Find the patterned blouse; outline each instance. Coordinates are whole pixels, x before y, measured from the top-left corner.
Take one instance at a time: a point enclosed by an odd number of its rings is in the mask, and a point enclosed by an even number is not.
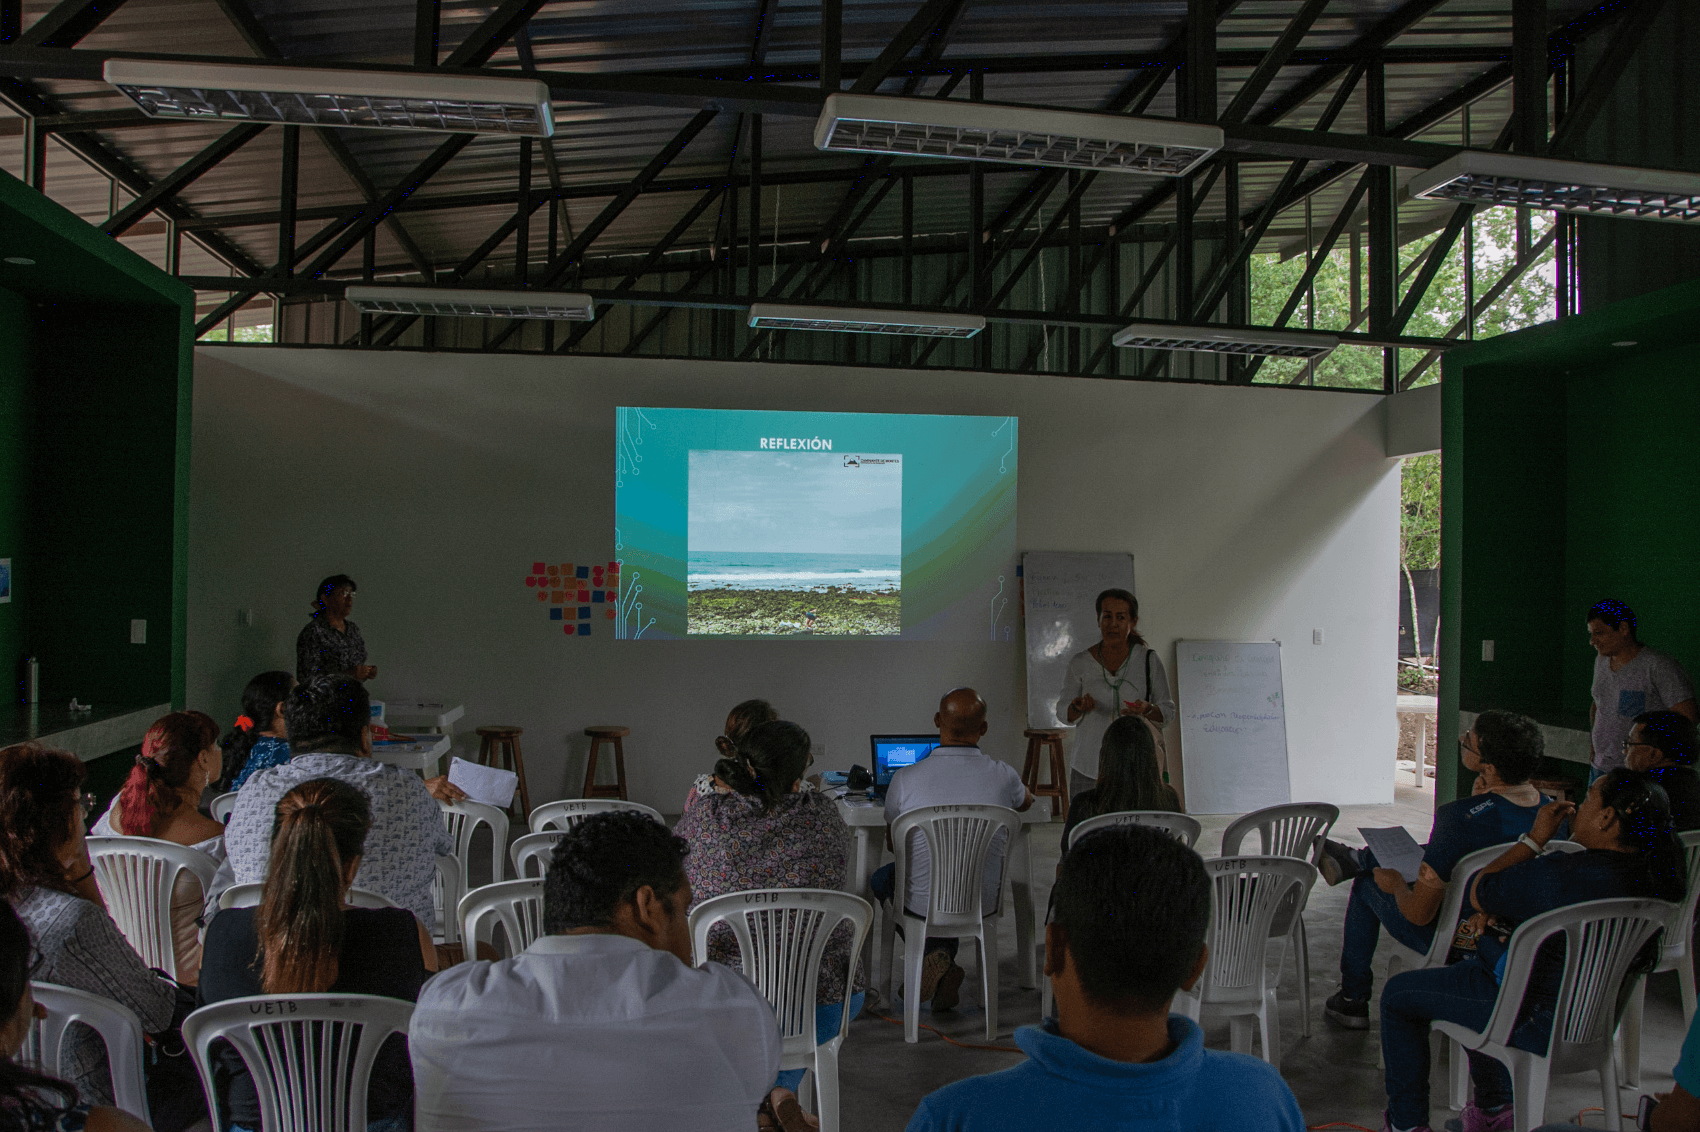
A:
[[[345,620],[345,629],[339,632],[322,616],[316,616],[304,626],[296,641],[298,682],[304,683],[318,675],[352,674],[357,667],[367,663],[367,652],[360,630],[353,620]]]
[[[684,863],[695,904],[731,892],[769,888],[799,888],[844,889],[847,877],[849,832],[832,800],[815,791],[787,795],[766,813],[758,800],[740,795],[712,793],[697,799],[681,818],[673,832],[687,840],[692,848]],[[853,935],[850,923],[840,923],[823,954],[817,987],[817,1003],[839,1003],[845,999],[844,977]],[[718,923],[710,932],[708,958],[739,969],[736,941],[729,926]],[[858,964],[852,994],[866,989],[866,976]]]
[[[7,1104],[0,1107],[0,1120],[26,1132],[84,1132],[89,1114],[89,1105],[77,1104],[64,1109],[57,1106],[58,1094],[47,1094],[37,1091],[40,1105]]]
[[[262,735],[254,744],[243,767],[231,783],[230,791],[238,791],[255,772],[288,763],[292,757],[290,746],[285,739]]]

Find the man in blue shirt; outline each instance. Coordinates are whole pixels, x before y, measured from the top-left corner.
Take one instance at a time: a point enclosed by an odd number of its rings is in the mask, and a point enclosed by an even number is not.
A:
[[[1168,1010],[1176,990],[1192,986],[1204,971],[1212,892],[1199,855],[1155,829],[1123,825],[1081,837],[1064,857],[1052,895],[1054,917],[1046,929],[1046,970],[1055,992],[1056,1017],[1040,1027],[1020,1027],[1014,1037],[1029,1061],[1003,1071],[957,1082],[924,1097],[907,1127],[909,1132],[1072,1132],[1082,1127],[1200,1132],[1302,1132],[1305,1123],[1290,1090],[1273,1067],[1247,1055],[1204,1049],[1199,1025]]]
[[[1331,885],[1355,878],[1345,918],[1340,987],[1325,1003],[1325,1015],[1333,1022],[1351,1029],[1369,1028],[1368,1005],[1373,983],[1372,965],[1382,926],[1403,945],[1426,954],[1437,930],[1436,919],[1455,865],[1467,855],[1490,846],[1510,843],[1531,829],[1544,799],[1528,780],[1544,750],[1539,727],[1529,718],[1509,711],[1491,710],[1479,714],[1472,730],[1459,739],[1464,766],[1479,775],[1476,794],[1438,807],[1416,883],[1408,886],[1396,870],[1377,867],[1372,853],[1327,841],[1321,871]]]

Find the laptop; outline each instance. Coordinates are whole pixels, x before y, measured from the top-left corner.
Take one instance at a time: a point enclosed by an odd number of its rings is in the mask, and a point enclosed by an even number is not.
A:
[[[940,745],[940,736],[936,733],[920,735],[874,735],[870,737],[875,783],[875,793],[880,796],[884,795],[896,770],[913,765],[925,758]]]

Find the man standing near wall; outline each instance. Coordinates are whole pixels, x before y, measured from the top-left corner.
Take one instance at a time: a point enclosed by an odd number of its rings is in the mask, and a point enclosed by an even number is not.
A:
[[[1590,607],[1587,616],[1589,639],[1598,654],[1595,662],[1590,713],[1592,762],[1589,783],[1625,762],[1626,744],[1634,719],[1645,712],[1673,710],[1692,721],[1699,719],[1692,682],[1676,660],[1638,641],[1636,613],[1621,602],[1607,598]]]

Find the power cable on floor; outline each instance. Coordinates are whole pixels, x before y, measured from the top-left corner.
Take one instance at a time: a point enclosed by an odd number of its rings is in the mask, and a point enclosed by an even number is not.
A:
[[[934,1027],[923,1023],[919,1023],[920,1028],[934,1033],[950,1044],[967,1049],[1026,1054],[1019,1047],[998,1045],[965,1043],[951,1037]],[[889,1023],[904,1025],[903,1019],[893,1018],[873,1010],[863,1011]]]

